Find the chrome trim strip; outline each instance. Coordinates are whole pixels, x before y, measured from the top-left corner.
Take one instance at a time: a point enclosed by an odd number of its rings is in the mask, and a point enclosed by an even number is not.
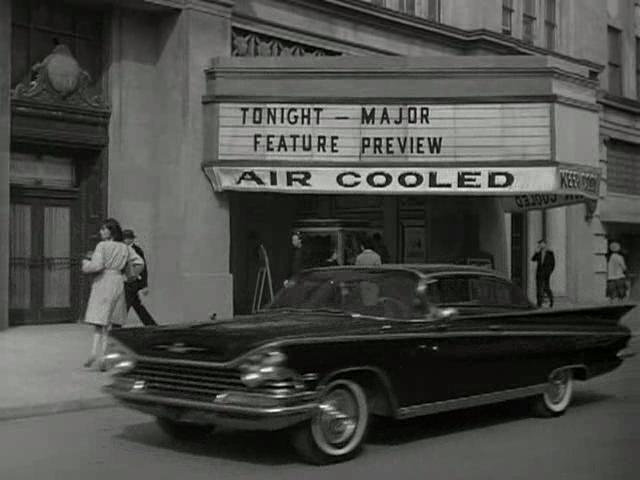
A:
[[[209,403],[140,393],[126,392],[106,385],[102,390],[106,393],[110,394],[119,399],[136,402],[152,403],[158,405],[165,405],[190,408],[221,413],[254,415],[261,416],[268,416],[291,415],[302,413],[306,413],[317,407],[317,402],[310,402],[298,405],[277,407],[254,407],[234,405],[213,402]]]
[[[400,408],[395,416],[399,419],[405,419],[423,415],[433,414],[443,412],[488,404],[536,395],[544,392],[546,388],[546,384],[542,384],[532,386],[472,396],[449,400],[435,402],[407,407]]]
[[[247,358],[262,350],[291,345],[325,343],[340,343],[367,340],[377,341],[382,340],[393,340],[416,339],[424,338],[429,339],[472,337],[513,337],[524,336],[529,337],[556,336],[599,336],[628,337],[629,333],[617,331],[523,331],[487,330],[479,331],[453,332],[430,331],[426,332],[369,334],[349,335],[338,337],[318,337],[296,338],[277,340],[267,343],[226,362],[213,362],[152,357],[135,354],[135,359],[160,363],[223,368],[236,368]]]

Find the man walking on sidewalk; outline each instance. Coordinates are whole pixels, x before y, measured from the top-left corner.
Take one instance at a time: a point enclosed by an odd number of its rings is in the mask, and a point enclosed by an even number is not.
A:
[[[141,321],[145,326],[158,325],[142,303],[140,295],[148,295],[148,276],[147,263],[142,248],[135,243],[135,233],[130,229],[124,229],[123,234],[124,242],[132,247],[136,252],[145,262],[144,268],[139,277],[133,280],[125,282],[125,294],[127,313],[132,306]]]
[[[553,308],[554,298],[550,286],[550,277],[555,267],[555,257],[553,251],[547,248],[546,241],[543,239],[538,242],[538,248],[530,260],[537,263],[536,272],[536,284],[537,304],[538,308],[542,306],[545,294],[549,299],[549,306]]]

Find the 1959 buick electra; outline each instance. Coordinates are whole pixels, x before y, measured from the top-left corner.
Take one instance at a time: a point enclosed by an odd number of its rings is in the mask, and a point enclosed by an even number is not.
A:
[[[204,438],[217,426],[267,430],[290,429],[294,446],[304,459],[313,463],[330,463],[353,457],[361,449],[372,415],[401,419],[518,398],[528,398],[535,413],[547,417],[563,414],[571,401],[574,380],[586,380],[617,368],[628,354],[629,330],[618,322],[634,305],[615,305],[589,308],[537,310],[517,287],[494,272],[475,267],[452,265],[392,265],[379,267],[336,267],[306,270],[291,279],[266,309],[256,314],[223,321],[164,327],[113,330],[108,358],[114,372],[113,383],[105,389],[129,407],[154,415],[163,431],[178,438]]]

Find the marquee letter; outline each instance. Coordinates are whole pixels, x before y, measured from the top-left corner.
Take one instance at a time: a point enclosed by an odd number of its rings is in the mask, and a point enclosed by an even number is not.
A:
[[[257,185],[264,186],[264,181],[257,175],[255,171],[251,170],[249,171],[244,171],[241,175],[236,182],[236,186],[240,184],[244,181],[253,182]]]
[[[371,172],[368,176],[367,174],[366,180],[369,185],[374,188],[384,188],[391,184],[393,177],[389,173],[382,171]],[[381,176],[384,180],[380,183],[376,181],[376,178],[380,178]]]
[[[479,176],[480,178],[481,172],[475,172],[463,171],[458,173],[457,184],[458,188],[481,188],[481,185],[477,181]]]
[[[438,183],[437,174],[439,172],[429,172],[429,187],[432,188],[451,188],[453,184],[449,183]]]
[[[374,125],[375,123],[375,107],[372,107],[368,112],[366,108],[367,107],[362,107],[361,110],[361,124],[364,125]]]
[[[503,171],[505,172],[489,172],[488,180],[488,184],[489,188],[507,188],[511,186],[514,182],[514,176],[509,172]],[[498,177],[502,177],[502,182],[498,182]]]
[[[424,179],[423,175],[417,172],[406,172],[401,174],[398,178],[398,183],[402,186],[406,188],[414,188],[419,186],[423,183]],[[413,181],[409,182],[408,183],[407,178],[413,178]]]
[[[295,183],[297,183],[301,186],[305,187],[309,187],[311,186],[309,182],[311,178],[311,173],[308,171],[286,171],[286,178],[287,186],[291,186]]]
[[[351,188],[356,187],[360,184],[360,180],[361,176],[357,172],[349,171],[348,172],[344,172],[338,175],[336,178],[337,183],[341,186],[345,188]],[[344,182],[347,176],[353,177],[355,179],[350,183]]]
[[[242,124],[245,125],[246,123],[246,119],[249,108],[247,107],[241,107],[242,115]]]

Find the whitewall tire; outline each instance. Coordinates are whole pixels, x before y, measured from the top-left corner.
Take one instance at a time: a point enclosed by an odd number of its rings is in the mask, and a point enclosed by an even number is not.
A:
[[[293,445],[297,452],[307,461],[314,464],[325,464],[343,461],[354,457],[361,450],[369,425],[369,413],[366,395],[360,384],[348,379],[339,379],[333,381],[326,387],[317,407],[309,421],[297,427],[292,434]]]
[[[555,371],[550,377],[545,392],[534,399],[533,408],[535,414],[544,417],[550,417],[562,415],[566,410],[571,402],[573,391],[573,372],[569,369]]]

